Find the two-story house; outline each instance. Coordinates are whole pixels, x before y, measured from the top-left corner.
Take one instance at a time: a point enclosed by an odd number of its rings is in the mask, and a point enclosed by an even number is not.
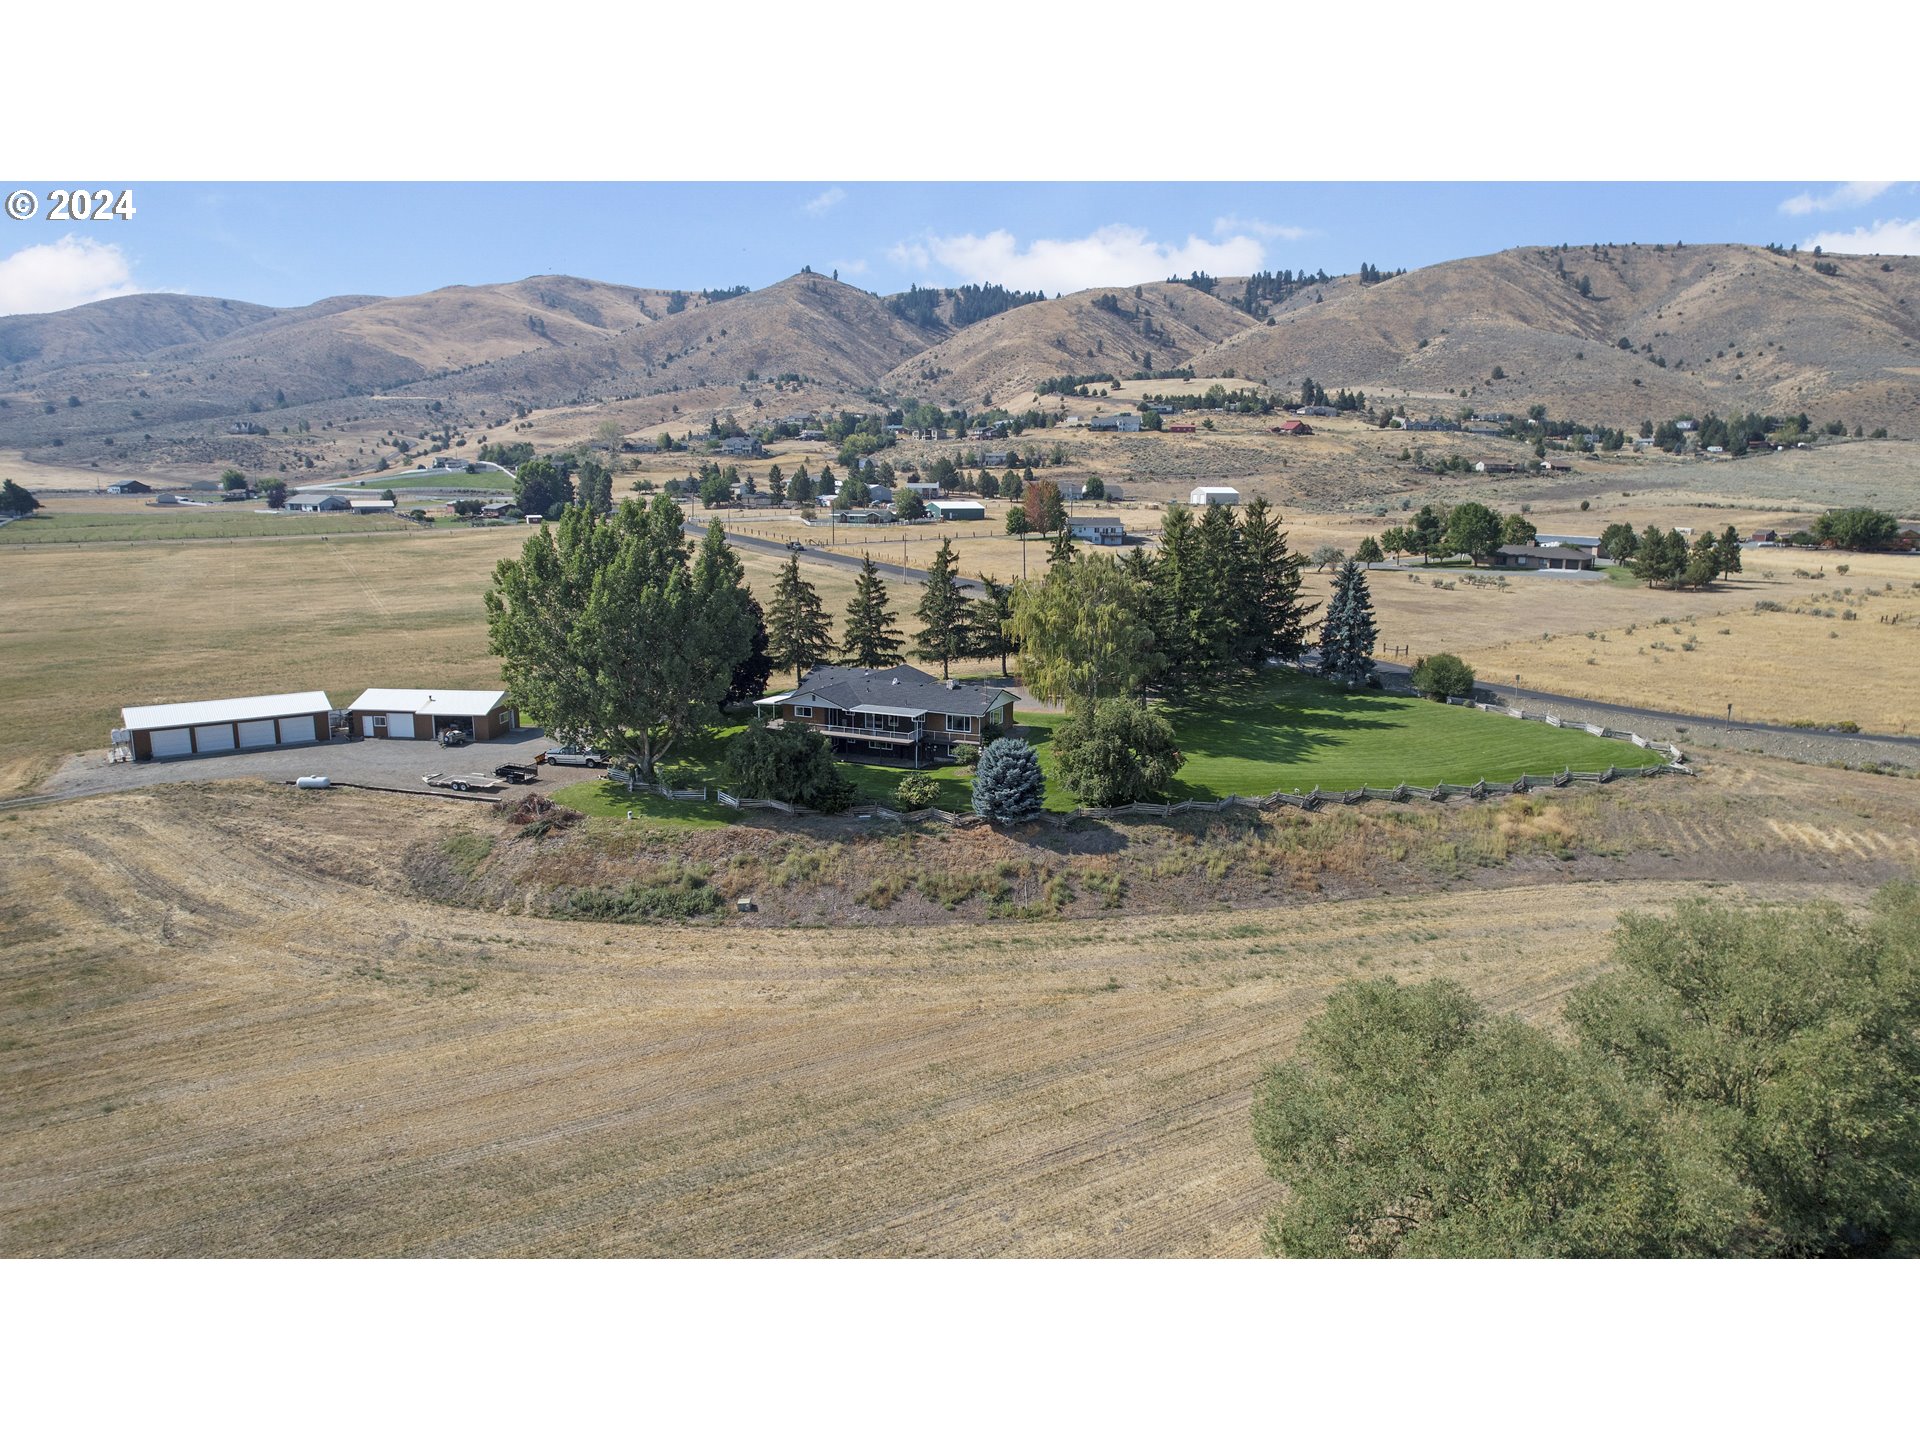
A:
[[[989,731],[1003,732],[1010,722],[1015,695],[1005,688],[945,681],[904,663],[881,671],[832,666],[816,666],[795,689],[755,700],[756,713],[771,727],[804,726],[826,735],[839,755],[854,761],[889,761],[915,766],[948,763],[957,743],[983,744]]]

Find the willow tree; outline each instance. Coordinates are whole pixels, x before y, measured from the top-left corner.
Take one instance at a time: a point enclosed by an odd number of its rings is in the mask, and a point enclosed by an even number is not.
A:
[[[519,559],[501,559],[485,596],[491,653],[501,656],[504,682],[519,702],[558,738],[583,740],[629,757],[648,777],[675,746],[714,727],[734,668],[749,655],[753,628],[746,589],[718,526],[710,531],[696,565],[681,534],[682,512],[664,495],[645,507],[630,499],[604,518],[584,506],[569,506],[557,526],[544,526],[528,537]]]
[[[1155,632],[1148,618],[1149,596],[1139,579],[1109,557],[1075,557],[1051,566],[1043,579],[1022,581],[1014,587],[1008,633],[1017,641],[1022,657],[1022,678],[1036,698],[1078,705],[1139,692],[1158,667]]]

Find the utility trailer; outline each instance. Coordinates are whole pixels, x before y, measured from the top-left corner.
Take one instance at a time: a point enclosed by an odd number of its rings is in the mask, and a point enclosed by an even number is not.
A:
[[[464,792],[472,791],[493,792],[501,789],[501,781],[491,776],[476,774],[456,774],[434,773],[423,776],[423,782],[431,787]]]
[[[539,778],[537,767],[533,765],[510,763],[497,766],[493,775],[512,784],[529,784],[537,782]]]

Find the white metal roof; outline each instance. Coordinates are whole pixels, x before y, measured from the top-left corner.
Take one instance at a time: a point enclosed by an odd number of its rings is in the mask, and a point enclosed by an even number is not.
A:
[[[355,711],[381,711],[446,716],[470,717],[488,713],[505,703],[505,690],[438,690],[374,688],[364,692],[348,708]]]
[[[325,692],[314,691],[172,704],[123,707],[124,727],[133,730],[147,730],[321,713],[332,708]]]

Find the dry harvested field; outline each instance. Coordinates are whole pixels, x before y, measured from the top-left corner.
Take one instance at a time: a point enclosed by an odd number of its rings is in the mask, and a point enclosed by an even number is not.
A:
[[[1550,1019],[1566,989],[1594,973],[1621,908],[1662,906],[1711,884],[1775,899],[1819,893],[1857,901],[1891,867],[1919,861],[1907,781],[1764,763],[1735,765],[1691,806],[1678,785],[1601,795],[1631,825],[1639,795],[1653,796],[1659,879],[1545,868],[1492,874],[1494,884],[1274,907],[962,925],[608,925],[430,903],[411,890],[400,858],[496,822],[451,803],[230,785],[183,786],[0,815],[0,893],[7,897],[0,985],[0,1252],[16,1255],[1249,1255],[1273,1195],[1248,1136],[1249,1089],[1334,984],[1354,975],[1456,976],[1496,1008]]]

